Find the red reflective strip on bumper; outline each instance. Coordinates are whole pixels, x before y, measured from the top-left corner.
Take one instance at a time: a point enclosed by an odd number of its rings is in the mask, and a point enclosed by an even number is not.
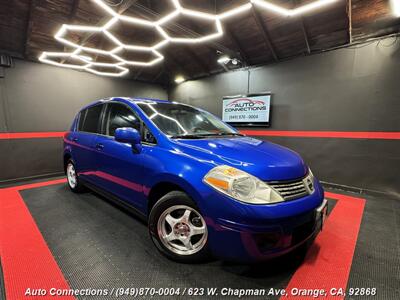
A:
[[[63,137],[66,132],[20,132],[18,133],[0,133],[0,140],[3,139],[24,139],[43,138],[58,138]]]
[[[62,179],[2,189],[0,189],[0,232],[1,242],[0,253],[4,279],[6,296],[7,299],[23,299],[27,298],[38,299],[76,299],[73,297],[57,297],[48,295],[51,288],[60,289],[69,289],[69,286],[57,264],[21,196],[19,190],[32,188],[65,182],[65,179]],[[28,288],[33,289],[43,289],[47,291],[47,296],[27,297],[25,294]]]
[[[286,289],[288,296],[282,296],[281,299],[311,299],[312,295],[306,296],[292,295],[292,289],[304,289],[308,290],[323,289],[328,293],[326,297],[322,296],[323,299],[344,299],[344,296],[334,296],[330,294],[332,288],[338,289],[342,288],[345,292],[348,280],[361,222],[365,203],[365,199],[357,198],[339,194],[325,192],[325,197],[339,200],[333,210],[326,220],[322,231],[317,237],[315,241],[309,250],[304,261],[294,274],[291,279]]]
[[[379,139],[396,140],[400,139],[400,132],[350,132],[328,131],[285,131],[263,130],[241,130],[240,132],[247,135],[252,136],[268,136],[291,137],[318,138],[338,138],[361,139]]]

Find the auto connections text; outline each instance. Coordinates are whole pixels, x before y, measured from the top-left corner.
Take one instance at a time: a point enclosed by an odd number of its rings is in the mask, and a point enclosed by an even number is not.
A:
[[[171,296],[202,297],[222,297],[242,299],[249,297],[260,297],[261,300],[268,296],[291,297],[304,297],[313,298],[338,297],[350,296],[362,298],[366,296],[377,296],[377,288],[372,287],[352,288],[343,288],[317,289],[313,289],[293,288],[289,289],[275,288],[229,288],[225,287],[221,288],[197,288],[199,287],[187,288],[171,287],[165,288],[143,287],[120,287],[122,288],[96,289],[92,288],[80,289],[61,289],[57,288],[43,289],[36,289],[26,288],[24,297],[52,297],[71,296],[78,297],[82,296],[89,297],[105,297],[110,298],[129,297],[134,298]]]

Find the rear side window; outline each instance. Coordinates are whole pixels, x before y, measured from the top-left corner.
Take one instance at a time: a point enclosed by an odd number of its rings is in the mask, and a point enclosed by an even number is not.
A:
[[[115,129],[123,127],[132,127],[140,132],[141,123],[140,120],[133,111],[124,105],[120,104],[110,103],[108,111],[106,118],[107,121],[105,130],[106,135],[113,136],[115,135]]]
[[[84,121],[86,114],[87,110],[84,110],[79,113],[78,121],[78,125],[77,127],[78,131],[81,131],[83,126]]]
[[[81,119],[80,118],[78,129],[81,131],[93,133],[98,133],[99,126],[99,122],[103,105],[97,105],[87,109],[81,113]],[[84,114],[84,119],[81,125],[81,120],[82,118]]]

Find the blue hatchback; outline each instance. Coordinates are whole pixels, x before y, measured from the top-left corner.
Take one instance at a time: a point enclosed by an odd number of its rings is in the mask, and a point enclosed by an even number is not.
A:
[[[327,205],[321,185],[297,153],[272,143],[244,136],[212,114],[191,106],[167,101],[125,98],[111,98],[95,102],[82,109],[77,115],[64,139],[64,164],[69,186],[73,192],[79,192],[88,187],[131,209],[147,221],[151,238],[158,249],[169,258],[181,262],[200,261],[211,255],[224,259],[240,261],[256,261],[282,255],[313,239],[322,227],[326,213]]]

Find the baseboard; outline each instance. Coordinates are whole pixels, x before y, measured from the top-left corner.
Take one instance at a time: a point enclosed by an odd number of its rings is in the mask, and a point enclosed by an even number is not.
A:
[[[323,181],[320,181],[322,185],[326,188],[334,189],[342,191],[349,192],[357,194],[367,194],[373,196],[388,196],[400,199],[400,195],[398,194],[389,192],[374,190],[362,188],[350,186],[334,183],[327,182]]]
[[[0,188],[2,188],[14,186],[18,184],[18,185],[25,182],[30,182],[42,179],[52,178],[56,177],[65,176],[64,172],[57,172],[53,173],[49,173],[31,176],[19,178],[3,180],[0,181]]]

